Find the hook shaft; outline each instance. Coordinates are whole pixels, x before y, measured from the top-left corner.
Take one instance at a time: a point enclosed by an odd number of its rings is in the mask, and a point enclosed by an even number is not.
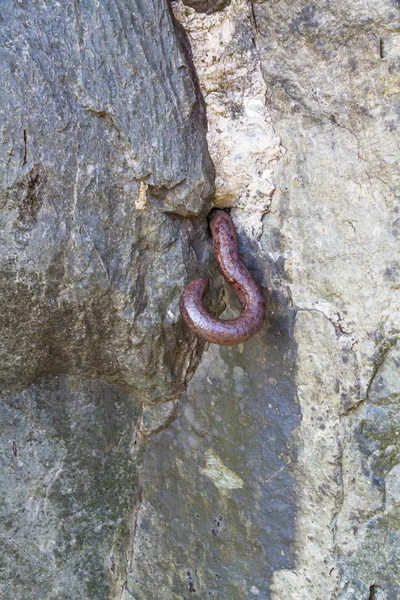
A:
[[[180,311],[186,323],[194,335],[216,344],[228,346],[239,344],[247,340],[256,334],[262,326],[265,316],[265,302],[260,288],[240,259],[238,252],[235,230],[231,219],[227,212],[219,209],[212,209],[210,216],[210,226],[212,234],[214,254],[219,268],[224,278],[233,289],[238,297],[243,309],[240,316],[232,320],[222,320],[212,315],[204,306],[204,298],[209,288],[209,280],[204,278],[195,279],[185,289],[180,302]]]

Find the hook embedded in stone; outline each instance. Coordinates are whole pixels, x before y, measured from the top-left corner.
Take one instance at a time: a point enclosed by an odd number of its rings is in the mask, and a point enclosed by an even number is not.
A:
[[[265,302],[260,288],[239,258],[235,230],[231,219],[226,211],[219,209],[213,209],[210,214],[210,226],[212,234],[214,254],[219,268],[224,278],[233,289],[238,297],[243,309],[239,317],[232,320],[222,320],[211,314],[204,306],[204,298],[209,288],[209,279],[200,278],[193,281],[186,287],[180,302],[181,313],[187,325],[196,336],[216,344],[230,346],[244,342],[256,334],[262,326],[265,316]]]

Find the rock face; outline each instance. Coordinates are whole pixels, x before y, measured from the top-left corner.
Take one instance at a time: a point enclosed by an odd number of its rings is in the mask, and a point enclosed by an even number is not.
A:
[[[1,255],[2,261],[2,378],[6,384],[25,385],[50,372],[69,372],[104,378],[141,389],[149,394],[167,394],[175,375],[179,382],[187,354],[187,341],[176,348],[177,339],[186,333],[179,321],[177,307],[180,289],[189,270],[197,267],[195,259],[188,268],[190,229],[196,232],[201,263],[202,228],[169,215],[207,215],[212,187],[212,169],[204,141],[204,113],[184,50],[175,33],[168,8],[154,2],[138,18],[129,3],[115,2],[94,8],[68,2],[61,6],[24,8],[9,2],[3,9],[3,29],[2,144],[1,149],[2,189]],[[163,337],[164,351],[153,351]],[[155,20],[160,29],[149,34]]]
[[[394,0],[342,0],[311,3],[304,0],[211,2],[190,0],[172,2],[108,0],[98,3],[70,2],[60,3],[4,3],[0,9],[2,54],[0,176],[0,257],[1,447],[0,596],[16,600],[182,600],[190,598],[289,600],[395,600],[400,597],[399,228],[399,6]],[[244,262],[265,289],[268,317],[262,332],[245,344],[230,348],[208,347],[199,361],[204,345],[188,335],[177,310],[184,283],[211,270],[212,302],[217,309],[220,285],[212,260],[206,218],[214,188],[214,172],[207,145],[215,168],[215,204],[231,207]],[[225,287],[226,318],[238,311],[236,301]]]
[[[136,554],[128,587],[135,598],[151,598],[145,565],[161,565],[153,570],[159,598],[258,598],[281,600],[345,600],[398,599],[399,527],[398,478],[400,458],[398,442],[399,364],[397,353],[399,322],[398,167],[399,18],[397,3],[344,2],[313,4],[305,2],[258,2],[251,7],[246,1],[233,0],[224,11],[208,16],[194,13],[178,2],[173,4],[176,15],[187,31],[209,119],[208,143],[216,171],[216,198],[219,205],[231,205],[245,259],[268,290],[269,323],[262,334],[238,349],[209,348],[192,380],[177,423],[153,439],[143,463],[148,476],[136,534]]]
[[[279,227],[281,252],[284,259],[294,305],[298,307],[295,338],[298,345],[297,386],[303,421],[298,433],[299,459],[295,469],[299,480],[296,569],[273,574],[274,598],[337,598],[341,600],[377,598],[393,599],[399,597],[399,507],[390,500],[396,466],[400,461],[398,438],[399,365],[395,350],[399,327],[399,179],[398,162],[399,116],[398,109],[400,42],[398,28],[400,22],[397,2],[350,2],[315,4],[304,2],[263,3],[254,7],[258,47],[273,120],[286,152],[276,169],[277,193],[262,238],[267,246],[271,230]]]
[[[80,381],[70,376],[44,377],[16,396],[4,398],[1,411],[2,503],[1,590],[4,598],[107,598],[117,591],[117,578],[124,577],[126,545],[132,528],[132,513],[138,493],[137,474],[140,466],[141,454],[134,442],[141,409],[128,394],[124,394],[115,386],[98,380]]]
[[[180,319],[178,305],[184,283],[210,268],[206,219],[213,187],[213,170],[206,146],[204,109],[182,33],[176,28],[166,2],[124,2],[81,3],[70,1],[59,3],[3,3],[0,9],[2,66],[0,91],[1,131],[0,160],[0,351],[2,468],[0,482],[1,511],[0,596],[13,599],[110,598],[120,590],[126,569],[126,549],[134,522],[134,512],[141,490],[137,479],[143,447],[139,433],[142,406],[178,398],[200,355],[203,345],[189,335]]]
[[[133,557],[128,578],[128,593],[122,598],[235,598],[270,597],[270,579],[274,571],[292,567],[296,508],[295,481],[289,469],[296,453],[291,437],[300,420],[299,406],[296,400],[295,372],[296,348],[293,331],[294,313],[288,308],[283,294],[278,305],[276,296],[269,303],[271,314],[269,326],[243,345],[221,348],[214,345],[206,352],[185,396],[180,403],[179,415],[174,423],[151,440],[144,458],[142,477],[144,495],[138,514]],[[272,274],[270,265],[257,263],[259,267]]]

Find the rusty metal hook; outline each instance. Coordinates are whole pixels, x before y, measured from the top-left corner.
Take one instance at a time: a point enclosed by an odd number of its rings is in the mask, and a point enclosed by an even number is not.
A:
[[[262,326],[265,316],[265,302],[260,288],[239,258],[235,230],[231,219],[226,211],[219,209],[213,209],[210,214],[210,226],[212,234],[214,254],[219,268],[224,278],[236,293],[243,308],[241,315],[234,320],[222,320],[210,314],[204,305],[204,298],[209,288],[209,280],[204,278],[195,279],[185,289],[180,301],[180,311],[186,323],[193,334],[210,342],[221,345],[230,346],[244,342],[256,334]]]

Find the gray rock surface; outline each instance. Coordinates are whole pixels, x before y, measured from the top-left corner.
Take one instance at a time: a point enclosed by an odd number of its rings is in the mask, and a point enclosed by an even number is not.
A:
[[[3,3],[0,167],[1,247],[0,338],[2,390],[0,441],[2,447],[0,589],[6,600],[187,600],[191,598],[227,600],[393,600],[400,598],[399,297],[399,6],[394,0],[341,0],[316,3],[300,0],[215,3],[191,0],[170,3],[181,25],[174,24],[166,2],[108,0],[100,3]],[[178,314],[178,300],[186,281],[211,270],[214,306],[220,296],[206,225],[214,176],[206,146],[206,124],[201,92],[209,115],[208,143],[215,168],[215,196],[219,206],[231,205],[243,259],[265,290],[269,318],[259,336],[235,348],[208,347],[198,365],[203,346],[188,335]],[[226,317],[239,308],[225,287]],[[185,394],[176,401],[197,366]]]
[[[189,13],[176,1],[174,11],[187,30],[209,117],[208,141],[215,166],[218,204],[229,203],[243,246],[252,248],[246,257],[272,294],[274,306],[294,306],[294,368],[295,396],[286,405],[291,412],[300,408],[301,422],[287,439],[293,461],[279,474],[293,485],[276,479],[271,494],[285,488],[285,520],[294,525],[288,554],[284,539],[270,528],[283,518],[276,505],[260,524],[257,495],[237,466],[237,458],[250,457],[254,442],[251,432],[245,443],[233,428],[238,419],[226,417],[223,401],[206,387],[206,375],[211,382],[232,368],[226,349],[209,349],[187,391],[192,402],[175,430],[177,445],[205,414],[212,420],[199,443],[195,434],[183,446],[194,445],[191,469],[178,471],[180,490],[177,508],[162,509],[157,502],[154,480],[144,496],[143,523],[158,539],[142,547],[143,531],[138,527],[138,554],[134,572],[143,583],[143,560],[160,555],[164,537],[178,540],[166,549],[174,566],[156,570],[160,598],[184,598],[191,583],[200,597],[288,600],[396,600],[399,596],[398,414],[399,364],[397,354],[400,306],[398,275],[399,256],[398,223],[399,158],[398,131],[399,57],[399,10],[396,2],[258,2],[251,6],[243,0],[234,0],[224,11],[208,16]],[[229,497],[241,518],[253,506],[248,520],[259,524],[255,539],[237,518],[236,522],[243,535],[240,543],[231,530],[219,587],[211,585],[210,565],[219,564],[220,556],[188,510],[197,502],[219,508],[227,495],[201,482],[192,480],[196,467],[200,478],[212,473],[210,447],[225,466],[242,479],[244,486],[230,490]],[[248,366],[238,380],[244,386],[235,403],[244,402],[249,433],[257,420],[252,409],[260,400],[258,385],[269,366],[258,364],[251,344],[257,344],[263,357],[263,336],[246,344],[234,359],[239,365],[256,364],[256,374],[247,388]],[[240,544],[250,536],[254,547],[265,549],[264,561],[252,560]],[[276,463],[273,453],[254,468],[255,479]],[[231,399],[232,375],[223,375],[225,394]],[[286,566],[273,562],[280,550],[286,555]],[[279,382],[283,376],[275,363],[270,374]],[[268,407],[269,387],[264,381],[264,403]],[[214,472],[224,472],[214,455]],[[256,443],[262,446],[269,443],[261,433]],[[178,532],[186,532],[187,553]],[[270,500],[266,494],[261,504],[266,512]],[[248,498],[239,498],[247,482]],[[145,462],[157,448],[155,439]],[[227,428],[222,437],[214,429]],[[272,436],[282,422],[274,423]],[[149,464],[155,471],[155,457]],[[267,98],[261,109],[260,97]],[[165,523],[160,514],[169,515]]]
[[[261,240],[264,247],[270,246],[274,229],[280,229],[279,242],[290,284],[293,303],[299,310],[294,331],[298,347],[297,386],[303,421],[298,433],[299,456],[296,468],[299,483],[295,569],[273,574],[273,598],[362,600],[376,597],[394,600],[399,596],[398,550],[399,514],[394,498],[396,494],[396,465],[399,461],[397,413],[399,381],[398,361],[393,351],[399,332],[399,237],[398,233],[399,195],[399,116],[398,109],[400,45],[398,4],[390,1],[364,2],[350,1],[314,4],[305,1],[255,4],[254,11],[257,41],[273,122],[287,152],[276,166],[276,192]],[[375,404],[371,397],[379,383],[382,368],[388,375],[385,394]],[[317,417],[324,419],[324,430],[318,436]],[[387,476],[389,492],[385,492]]]
[[[180,320],[178,302],[185,283],[210,267],[206,220],[213,188],[213,170],[206,146],[204,109],[182,32],[175,27],[167,3],[117,0],[84,3],[71,1],[59,3],[5,2],[0,5],[1,84],[0,89],[0,352],[2,469],[0,479],[1,516],[0,597],[15,600],[109,598],[120,590],[126,569],[126,548],[141,487],[138,481],[142,443],[134,439],[141,422],[142,406],[179,397],[201,353],[202,344],[190,336]]]
[[[198,260],[202,262],[202,225],[192,225],[167,214],[205,214],[212,189],[212,167],[205,147],[203,110],[183,48],[175,33],[168,9],[159,3],[146,3],[146,9],[119,1],[94,6],[69,2],[50,6],[21,6],[18,2],[2,4],[3,83],[2,88],[1,202],[2,334],[1,357],[2,381],[22,387],[47,372],[78,372],[139,388],[152,401],[152,396],[167,394],[175,377],[180,383],[188,351],[188,338],[178,319],[177,304],[181,287],[190,269],[198,269],[196,258],[189,260],[190,232],[199,229],[194,237],[199,243]],[[187,339],[178,348],[176,342],[183,335]]]
[[[45,377],[13,398],[3,394],[1,408],[1,585],[1,598],[39,600],[50,598],[108,598],[115,594],[125,570],[125,555],[132,525],[132,515],[138,495],[137,473],[140,466],[141,454],[134,441],[141,409],[132,396],[122,392],[115,386],[96,380],[80,381],[70,376]]]
[[[279,285],[280,278],[274,267],[265,260],[251,261],[255,248],[242,247],[247,264],[277,285],[267,302],[270,312],[269,322],[258,336],[239,346],[222,348],[211,344],[179,404],[179,413],[174,423],[151,439],[144,458],[142,476],[144,494],[137,518],[133,557],[128,574],[128,586],[123,599],[178,598],[213,598],[218,599],[269,598],[269,578],[275,570],[292,568],[294,564],[293,546],[295,539],[296,495],[291,466],[297,455],[291,438],[300,421],[300,409],[296,398],[295,369],[297,351],[293,333],[294,313],[287,305],[287,297]]]

